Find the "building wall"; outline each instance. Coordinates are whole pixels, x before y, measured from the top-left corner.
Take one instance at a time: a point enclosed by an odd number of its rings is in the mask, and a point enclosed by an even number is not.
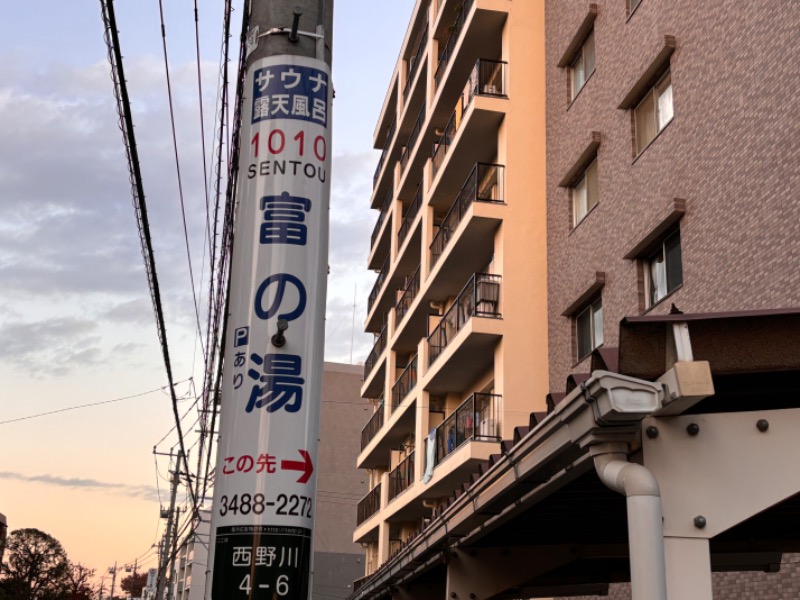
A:
[[[800,158],[799,96],[791,82],[800,79],[800,65],[785,58],[791,54],[800,24],[800,4],[793,2],[696,3],[689,0],[643,0],[631,15],[624,0],[598,0],[594,26],[596,70],[571,104],[568,93],[569,69],[556,66],[590,9],[590,2],[546,1],[548,246],[550,366],[550,390],[562,391],[568,373],[589,371],[588,359],[576,364],[572,318],[561,314],[595,282],[597,271],[606,274],[601,291],[605,346],[617,346],[619,321],[625,316],[643,314],[640,264],[624,257],[671,212],[676,198],[685,200],[686,212],[679,222],[683,265],[683,285],[649,312],[663,315],[674,305],[683,312],[708,312],[800,306],[800,203],[797,198]],[[674,118],[642,153],[634,157],[631,111],[617,108],[665,44],[665,36],[674,36],[675,48],[669,60],[673,92]],[[780,574],[728,573],[713,575],[715,598],[758,598],[785,599],[798,597],[798,556],[786,554]],[[593,132],[599,132],[598,164],[599,204],[573,229],[571,218],[571,191],[559,184],[591,140]],[[630,598],[628,585],[613,586],[608,598],[618,600]]]
[[[355,463],[360,447],[360,433],[368,414],[368,403],[359,397],[364,367],[326,362],[324,370],[319,452],[317,466],[317,495],[314,540],[313,588],[312,600],[328,600],[348,597],[352,582],[362,576],[364,571],[364,552],[361,546],[352,542],[352,533],[356,523],[356,506],[358,501],[368,490],[364,474],[355,468]]]
[[[800,99],[793,84],[800,76],[798,61],[789,60],[800,21],[800,5],[796,2],[740,2],[721,5],[684,0],[644,0],[628,19],[625,0],[599,0],[595,24],[596,70],[572,104],[568,102],[567,69],[555,66],[589,10],[589,1],[547,1],[547,115],[550,389],[562,391],[567,373],[588,370],[588,363],[574,364],[571,320],[561,314],[595,279],[595,272],[606,273],[602,292],[605,344],[616,346],[620,318],[641,313],[637,262],[623,257],[670,211],[674,198],[686,199],[687,211],[680,223],[683,258],[683,287],[651,310],[654,314],[668,312],[673,303],[685,313],[800,306],[800,202],[796,201],[800,174],[800,141],[797,117]],[[674,36],[677,45],[670,59],[675,118],[637,159],[633,157],[631,112],[616,108],[665,43],[665,35]],[[573,231],[570,218],[570,191],[557,185],[587,144],[593,130],[602,134],[598,152],[599,204]]]

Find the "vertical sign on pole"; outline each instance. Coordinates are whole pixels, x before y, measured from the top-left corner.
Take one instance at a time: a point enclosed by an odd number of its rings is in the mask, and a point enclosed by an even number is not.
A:
[[[323,60],[283,55],[258,59],[248,67],[243,106],[239,190],[230,298],[229,335],[226,344],[220,438],[214,488],[212,594],[214,600],[262,598],[304,600],[310,596],[311,540],[315,511],[316,474],[324,339],[324,317],[327,275],[331,110],[332,88],[329,68]]]

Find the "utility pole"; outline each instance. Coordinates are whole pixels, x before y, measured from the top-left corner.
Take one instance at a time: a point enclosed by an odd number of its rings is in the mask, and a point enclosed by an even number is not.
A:
[[[168,582],[168,589],[167,594],[168,600],[173,600],[176,584],[176,566],[178,551],[178,535],[180,508],[176,508],[176,514],[173,520],[173,527],[174,527],[172,543],[172,550],[170,554],[171,559],[170,576]]]
[[[175,508],[176,498],[180,475],[179,466],[182,459],[182,455],[179,451],[171,481],[171,492],[170,507],[167,516],[167,523],[164,544],[159,565],[159,570],[157,587],[156,600],[164,600],[164,592],[168,565],[170,557],[171,539],[173,531],[173,521],[175,513]],[[164,518],[163,509],[161,517]]]
[[[108,572],[112,574],[112,579],[110,596],[111,600],[113,600],[114,596],[116,576],[117,574],[117,563],[115,560],[115,564],[113,568],[109,568]]]
[[[220,430],[212,512],[210,599],[214,600],[243,599],[307,600],[311,595],[312,545],[317,479],[316,474],[323,371],[325,302],[327,288],[333,86],[331,76],[333,0],[247,0],[244,7],[246,28],[243,70],[239,84],[241,125],[238,136],[235,236],[231,267],[229,325],[225,348]]]

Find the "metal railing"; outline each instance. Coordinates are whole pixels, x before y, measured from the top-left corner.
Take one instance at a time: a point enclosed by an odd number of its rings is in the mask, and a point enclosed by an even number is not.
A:
[[[405,212],[398,232],[398,247],[401,247],[410,230],[411,227],[418,213],[422,203],[422,183],[420,183],[417,188],[415,195]]]
[[[465,182],[445,216],[430,246],[431,256],[431,271],[443,253],[469,207],[475,202],[502,203],[504,199],[504,165],[481,163],[476,163]]]
[[[376,186],[392,141],[395,133],[397,120],[396,122],[396,116],[389,128],[377,166],[373,178],[373,188]]]
[[[392,390],[392,412],[397,409],[402,401],[416,385],[417,381],[417,367],[418,357],[416,354],[410,361],[396,381]]]
[[[485,59],[478,59],[471,73],[464,98],[464,107],[468,106],[476,95],[485,96],[492,96],[507,97],[507,73],[508,63],[504,61],[500,61]]]
[[[436,428],[436,465],[468,440],[474,439],[479,440],[500,441],[499,431],[500,395],[483,393],[474,393],[468,398],[449,416]]]
[[[361,435],[361,450],[365,449],[371,440],[375,437],[382,427],[384,422],[384,407],[385,403],[382,395],[378,407],[362,430]]]
[[[499,307],[501,275],[481,274],[473,275],[454,301],[432,333],[428,336],[429,352],[429,366],[433,364],[450,342],[470,319],[474,316],[492,317],[496,318],[501,316]]]
[[[457,117],[457,110],[452,113],[448,122],[440,138],[433,144],[432,161],[433,176],[435,177],[449,151],[449,149],[452,144],[459,126],[460,122]]]
[[[395,307],[396,315],[396,319],[395,326],[400,325],[404,317],[414,300],[420,289],[420,277],[421,265],[416,268],[413,274],[408,277],[405,287]]]
[[[437,68],[435,72],[434,78],[436,89],[440,86],[444,74],[452,56],[455,47],[460,37],[466,18],[470,11],[474,0],[465,0],[460,11],[456,17],[450,29],[450,34],[444,45],[439,53]]]
[[[381,230],[381,228],[387,217],[393,196],[393,189],[390,187],[381,207],[379,215],[371,237],[371,248],[374,248],[376,241]]]
[[[392,470],[389,475],[389,493],[388,498],[390,502],[392,500],[414,483],[414,459],[415,453],[413,450],[409,455]]]
[[[368,313],[371,311],[385,281],[389,270],[389,261],[390,255],[387,256],[383,263],[379,272],[375,283],[370,293],[368,300]]]
[[[424,102],[415,123],[400,156],[401,172],[405,170],[411,153],[413,150],[425,119],[425,106]]]
[[[411,84],[413,81],[423,53],[425,48],[428,35],[428,24],[427,21],[425,27],[418,40],[415,52],[408,60],[408,66],[405,84],[403,92],[404,98],[406,98],[411,88]]]
[[[376,365],[380,357],[383,353],[386,347],[387,337],[387,326],[385,323],[380,332],[375,338],[375,342],[365,362],[364,369],[364,379],[366,380]]]
[[[365,497],[360,500],[357,506],[357,525],[360,525],[380,510],[381,488],[381,483],[378,483]]]

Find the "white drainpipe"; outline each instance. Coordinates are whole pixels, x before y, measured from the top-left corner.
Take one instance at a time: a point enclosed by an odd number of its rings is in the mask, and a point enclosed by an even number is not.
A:
[[[667,600],[662,511],[659,485],[653,474],[645,466],[629,462],[625,453],[604,451],[601,447],[596,447],[594,461],[597,472],[602,482],[609,488],[626,496],[630,557],[632,600]]]

